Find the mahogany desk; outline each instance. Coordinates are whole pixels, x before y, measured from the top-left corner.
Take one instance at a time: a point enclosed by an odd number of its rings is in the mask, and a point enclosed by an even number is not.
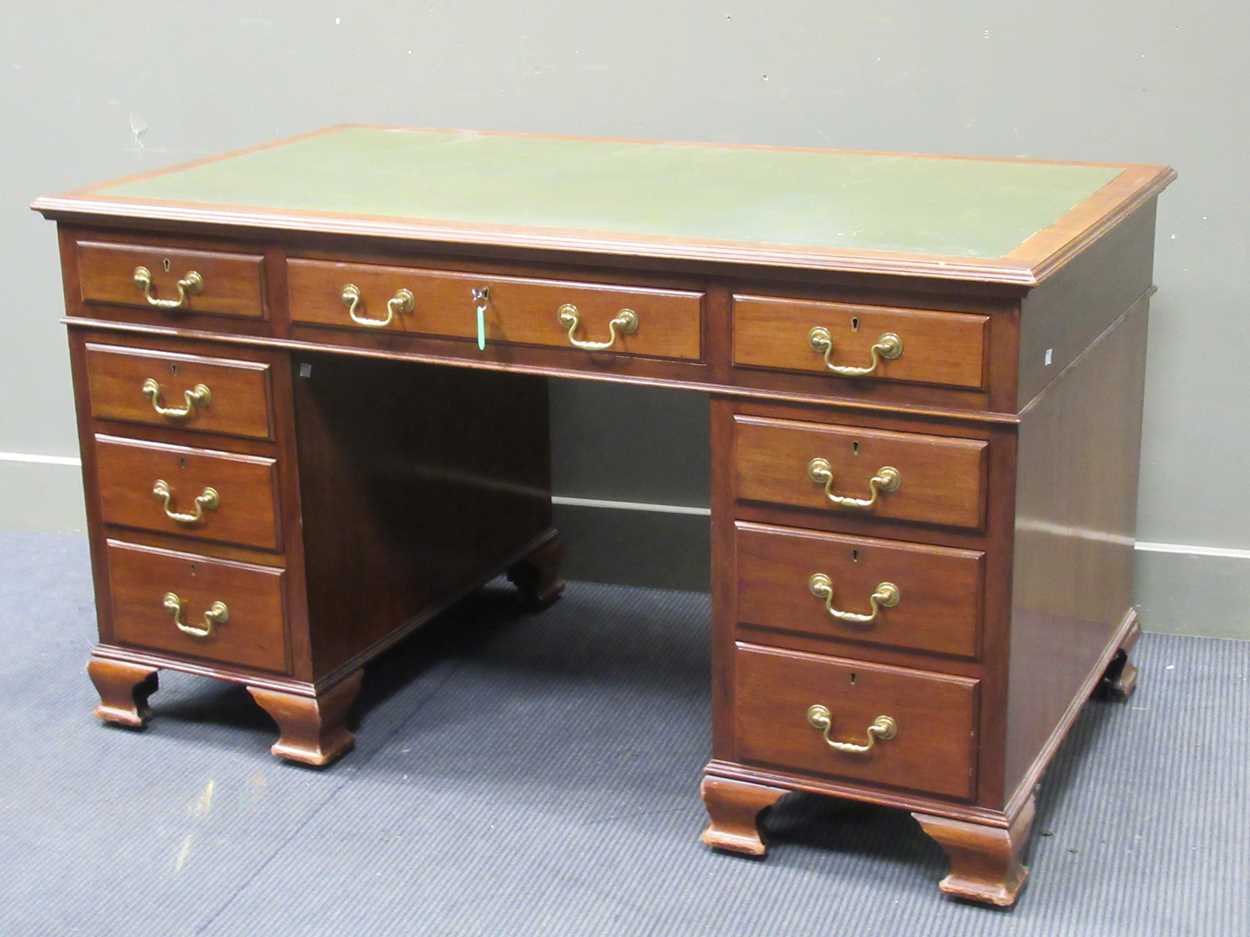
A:
[[[344,721],[366,661],[501,570],[538,606],[559,595],[558,542],[551,526],[547,376],[652,384],[712,395],[713,743],[702,786],[712,847],[762,855],[757,815],[792,789],[908,809],[951,858],[943,891],[977,901],[1011,905],[1021,885],[1037,781],[1088,697],[1100,686],[1126,696],[1136,673],[1125,657],[1139,630],[1130,595],[1143,371],[1157,195],[1175,176],[1167,167],[1071,164],[346,127],[36,201],[58,227],[100,633],[88,667],[105,721],[141,726],[161,667],[242,683],[280,726],[275,755],[320,766],[352,746]]]

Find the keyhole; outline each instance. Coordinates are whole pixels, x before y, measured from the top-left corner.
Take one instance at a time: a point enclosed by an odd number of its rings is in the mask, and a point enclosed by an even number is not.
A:
[[[858,456],[860,451],[860,445],[859,441],[853,441],[851,445],[852,451],[854,455]]]
[[[170,257],[165,257],[162,261],[162,267],[165,273],[170,272],[172,264]]]
[[[851,554],[851,559],[853,563],[858,563],[860,558],[858,549],[852,549]]]
[[[198,572],[198,564],[190,564],[190,575],[194,577]]]
[[[187,462],[185,457],[179,457],[179,465],[180,469],[187,469]]]
[[[851,318],[851,328],[853,332],[858,332],[860,325],[860,321],[859,317],[855,316]]]
[[[175,363],[171,363],[169,366],[169,371],[172,376],[176,376],[178,373],[178,365]]]
[[[855,686],[857,679],[857,673],[850,673],[850,683]]]

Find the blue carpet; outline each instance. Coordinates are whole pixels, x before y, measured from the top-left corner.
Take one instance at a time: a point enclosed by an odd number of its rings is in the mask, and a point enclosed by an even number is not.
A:
[[[942,854],[905,814],[792,795],[767,819],[773,850],[764,862],[712,853],[697,842],[705,820],[696,787],[708,752],[708,599],[704,594],[573,583],[558,605],[538,616],[519,615],[509,589],[490,586],[369,668],[360,702],[357,750],[329,771],[277,763],[268,753],[274,727],[240,687],[164,672],[146,732],[103,727],[90,714],[96,698],[83,669],[95,629],[85,541],[75,536],[0,534],[0,730],[0,937],[292,935],[595,935],[892,937],[1007,935],[1238,935],[1250,932],[1250,643],[1146,634],[1139,646],[1140,689],[1128,705],[1088,705],[1042,786],[1031,858],[1032,877],[1015,912],[994,912],[939,898]]]

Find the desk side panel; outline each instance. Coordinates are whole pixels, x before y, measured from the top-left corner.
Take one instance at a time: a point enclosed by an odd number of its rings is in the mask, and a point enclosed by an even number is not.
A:
[[[1006,792],[1016,790],[1023,781],[1031,785],[1071,724],[1130,617],[1148,303],[1144,296],[1023,414],[1019,434],[1006,761]]]
[[[1022,410],[1130,306],[1152,288],[1157,199],[1152,199],[1023,300],[1020,320],[1018,405]]]

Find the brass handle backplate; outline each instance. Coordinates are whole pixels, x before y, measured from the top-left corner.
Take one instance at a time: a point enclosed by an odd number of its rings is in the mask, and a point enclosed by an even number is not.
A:
[[[192,389],[183,391],[185,404],[182,408],[164,406],[162,402],[162,390],[158,381],[153,378],[147,378],[141,388],[143,394],[149,398],[156,413],[166,418],[178,420],[185,419],[192,415],[196,407],[207,407],[211,402],[212,396],[210,388],[204,384],[198,384]]]
[[[896,333],[888,332],[882,333],[870,349],[870,365],[861,367],[834,364],[829,360],[834,347],[834,343],[831,332],[823,326],[815,326],[809,333],[809,342],[812,349],[819,353],[823,353],[823,360],[827,369],[833,373],[846,377],[859,377],[871,375],[876,371],[881,361],[898,359],[903,354],[903,344],[901,339]]]
[[[808,476],[814,483],[823,484],[825,497],[831,504],[841,507],[860,509],[870,509],[876,505],[881,493],[893,493],[901,487],[902,479],[899,470],[891,466],[882,466],[869,480],[870,497],[866,498],[857,498],[835,494],[832,489],[835,479],[831,464],[828,460],[821,458],[813,458],[808,465]]]
[[[901,600],[900,590],[894,583],[886,581],[879,583],[874,591],[869,597],[870,613],[850,612],[834,608],[832,604],[835,591],[830,577],[823,573],[813,573],[809,579],[809,591],[816,597],[823,600],[826,612],[832,617],[840,621],[857,624],[870,624],[876,621],[882,608],[895,608]]]
[[[864,743],[842,741],[829,738],[832,727],[832,713],[825,705],[813,704],[807,711],[806,717],[809,725],[820,732],[827,745],[835,751],[851,754],[863,754],[871,751],[879,739],[883,742],[895,739],[898,729],[897,722],[889,715],[878,715],[866,731],[867,739]]]
[[[176,593],[170,592],[163,596],[163,606],[166,611],[170,612],[177,628],[182,632],[196,638],[207,638],[211,636],[216,625],[225,624],[229,619],[229,610],[227,604],[221,601],[214,601],[203,615],[204,624],[203,628],[186,624],[182,619],[183,602]]]
[[[415,307],[415,296],[408,288],[400,288],[387,302],[387,316],[383,319],[372,318],[358,314],[356,310],[361,298],[361,291],[355,284],[349,283],[343,287],[340,297],[341,302],[346,306],[352,321],[365,327],[382,328],[390,325],[397,313],[410,313]]]
[[[162,501],[165,515],[170,519],[180,524],[191,525],[199,523],[202,519],[204,510],[214,510],[219,506],[220,500],[219,494],[214,487],[205,487],[199,496],[195,498],[195,509],[193,513],[180,513],[171,508],[173,493],[169,484],[164,479],[157,479],[153,486],[153,494],[157,499]]]
[[[580,314],[576,306],[571,304],[562,304],[557,311],[557,319],[561,326],[567,328],[569,342],[578,349],[589,351],[600,351],[609,349],[616,343],[618,335],[630,335],[636,333],[639,327],[639,316],[634,310],[626,308],[620,310],[609,323],[609,337],[607,341],[600,342],[577,339],[574,334],[580,323]]]
[[[202,291],[204,287],[204,279],[200,273],[191,271],[177,281],[178,295],[177,299],[161,299],[155,296],[150,269],[144,266],[136,266],[132,275],[134,284],[141,289],[148,304],[154,307],[166,310],[185,308],[189,301],[189,297]]]

